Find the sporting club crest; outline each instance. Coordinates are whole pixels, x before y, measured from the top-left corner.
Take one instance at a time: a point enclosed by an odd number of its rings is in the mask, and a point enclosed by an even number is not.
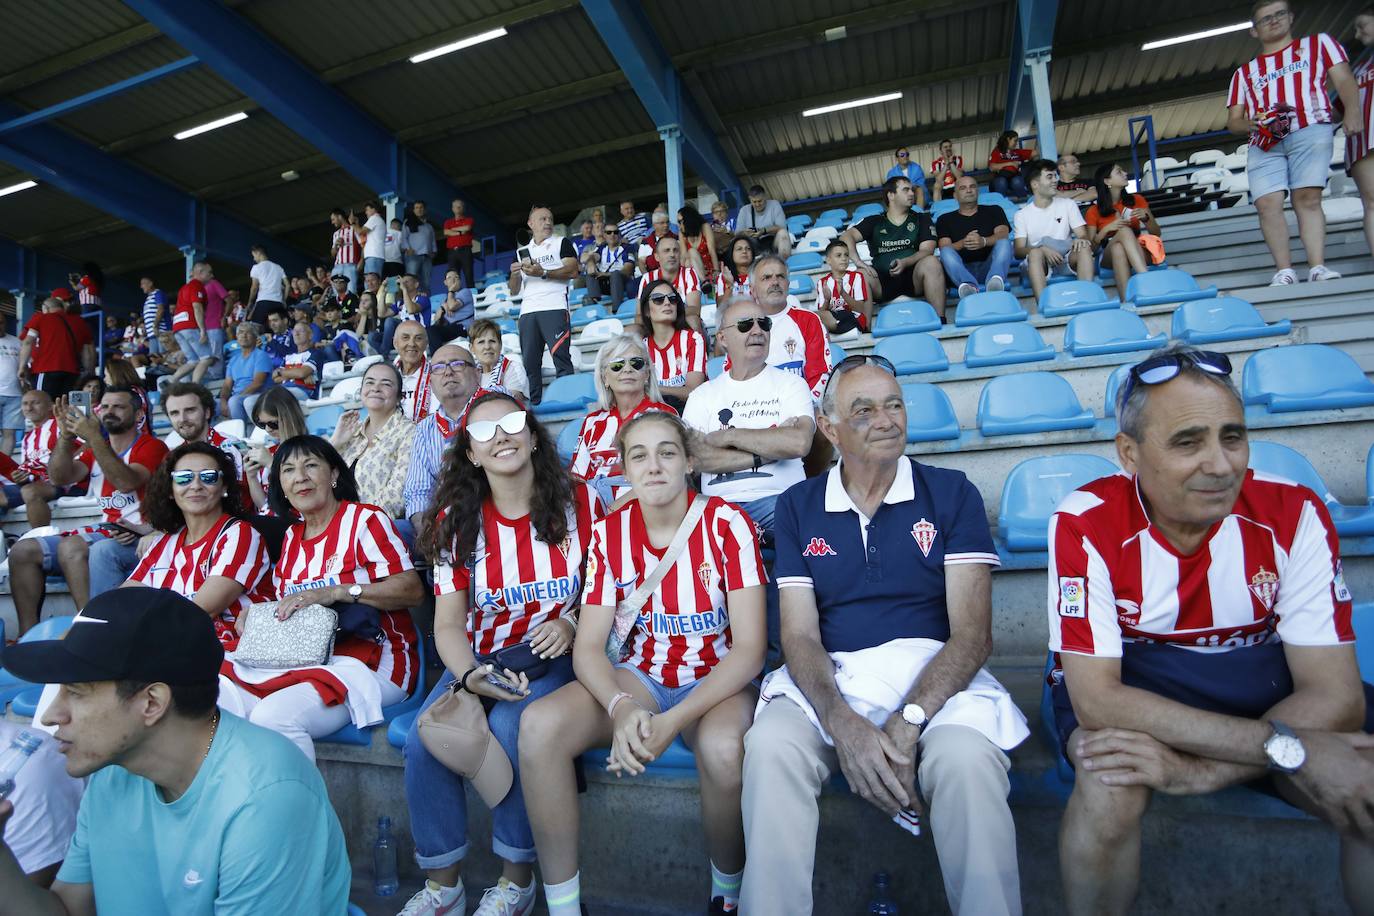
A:
[[[922,517],[913,527],[911,531],[912,536],[921,550],[924,556],[928,557],[938,532],[937,528],[933,523]]]
[[[709,590],[713,574],[713,569],[709,561],[703,560],[696,570],[697,577],[703,588]]]
[[[1250,589],[1268,611],[1272,612],[1277,594],[1279,580],[1276,574],[1261,566],[1259,570],[1250,580]]]

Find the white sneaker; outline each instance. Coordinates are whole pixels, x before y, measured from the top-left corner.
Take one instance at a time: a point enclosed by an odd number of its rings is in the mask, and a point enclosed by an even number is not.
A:
[[[427,879],[424,886],[408,901],[397,916],[464,916],[466,909],[465,892],[461,884],[456,888],[444,888],[432,881]]]
[[[1269,285],[1274,286],[1294,285],[1298,283],[1298,279],[1295,271],[1290,268],[1286,268],[1275,273]]]
[[[1309,282],[1314,282],[1338,279],[1343,275],[1323,265],[1318,265],[1310,268],[1308,278]]]
[[[958,298],[961,299],[979,292],[978,288],[976,285],[969,283],[961,283],[957,289]]]
[[[473,916],[528,916],[533,912],[536,900],[535,884],[533,880],[527,888],[521,888],[502,877],[496,886],[486,889]]]
[[[1001,276],[993,275],[986,280],[986,288],[988,292],[1005,291],[1005,281]]]

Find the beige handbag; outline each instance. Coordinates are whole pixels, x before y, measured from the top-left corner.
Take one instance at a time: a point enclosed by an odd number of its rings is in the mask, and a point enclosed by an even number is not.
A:
[[[420,715],[417,722],[418,735],[423,745],[441,764],[469,780],[489,807],[496,807],[509,792],[513,783],[513,768],[509,757],[490,731],[485,708],[480,698],[461,687],[461,680],[455,679],[447,690]]]
[[[243,632],[234,654],[234,661],[253,667],[269,669],[295,669],[326,664],[331,657],[338,624],[338,613],[331,608],[318,604],[310,604],[301,608],[285,621],[278,620],[275,614],[276,602],[253,603],[246,613]]]

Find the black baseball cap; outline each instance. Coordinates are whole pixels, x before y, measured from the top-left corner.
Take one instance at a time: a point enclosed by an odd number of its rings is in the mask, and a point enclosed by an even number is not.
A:
[[[18,643],[3,650],[4,667],[19,678],[36,683],[75,683],[113,681],[160,682],[172,685],[198,685],[216,682],[224,654],[209,616],[193,602],[172,591],[142,587],[112,589],[92,599],[75,618],[63,639]]]

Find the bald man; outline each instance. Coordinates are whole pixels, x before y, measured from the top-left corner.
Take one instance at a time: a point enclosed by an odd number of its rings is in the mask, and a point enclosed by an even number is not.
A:
[[[431,389],[429,364],[427,359],[428,337],[426,328],[419,321],[407,320],[398,324],[392,337],[392,346],[396,354],[395,365],[402,376],[403,386],[401,408],[411,420],[418,422],[430,414],[434,405]]]

